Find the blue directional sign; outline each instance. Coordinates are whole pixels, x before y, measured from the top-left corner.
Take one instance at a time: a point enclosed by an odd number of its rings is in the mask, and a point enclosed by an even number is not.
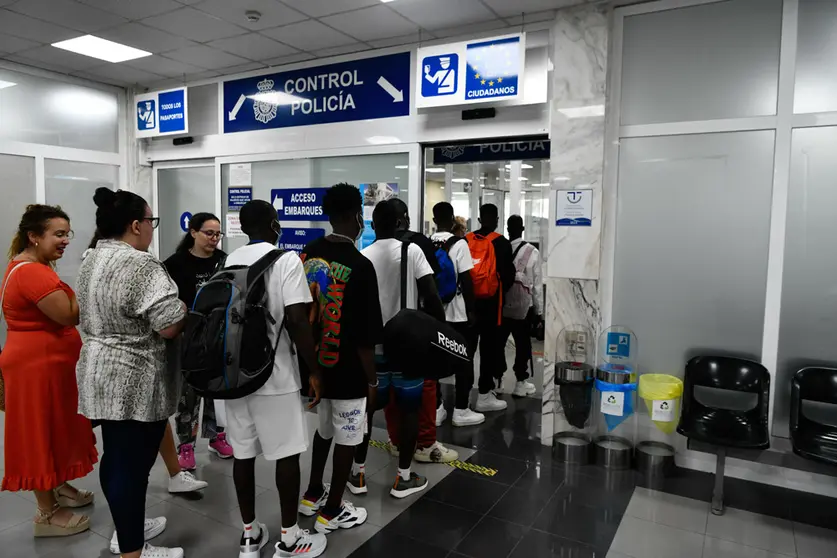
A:
[[[228,191],[228,211],[236,212],[241,210],[242,207],[247,203],[252,200],[252,187],[231,187]]]
[[[307,244],[315,239],[325,236],[325,230],[321,228],[286,228],[282,227],[281,235],[278,247],[284,250],[292,250],[298,253],[302,251]]]
[[[229,133],[339,122],[385,118],[410,115],[410,79],[411,67],[410,52],[350,61],[223,82],[223,111],[224,133]]]
[[[159,104],[159,133],[164,134],[186,132],[187,128],[186,123],[186,89],[182,88],[164,92],[160,92],[158,96]]]
[[[271,203],[277,212],[277,216],[280,221],[324,221],[328,219],[323,212],[322,203],[327,188],[295,188],[291,189],[271,189]]]
[[[184,212],[180,217],[180,226],[183,232],[188,232],[189,228],[189,224],[191,220],[193,215],[189,212]]]

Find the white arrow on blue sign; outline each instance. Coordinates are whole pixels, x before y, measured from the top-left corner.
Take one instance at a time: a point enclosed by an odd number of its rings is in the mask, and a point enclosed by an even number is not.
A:
[[[188,232],[189,228],[189,224],[192,218],[192,214],[189,212],[184,212],[180,218],[180,226],[183,232]]]
[[[410,52],[350,61],[224,82],[223,89],[223,111],[224,133],[248,131],[339,122],[385,118],[410,115],[410,81],[411,67]]]

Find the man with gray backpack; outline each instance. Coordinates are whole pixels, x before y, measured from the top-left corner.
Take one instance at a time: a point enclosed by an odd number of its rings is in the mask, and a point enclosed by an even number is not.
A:
[[[296,351],[309,368],[311,389],[315,392],[315,405],[319,400],[320,370],[315,353],[307,306],[312,300],[301,261],[294,253],[285,253],[275,248],[281,232],[275,209],[267,201],[255,200],[247,203],[240,211],[241,230],[249,236],[249,243],[228,255],[223,268],[201,287],[189,316],[183,342],[182,367],[185,378],[200,395],[225,400],[228,438],[234,453],[233,477],[243,522],[243,531],[240,541],[240,558],[257,558],[269,539],[267,526],[257,520],[255,513],[255,458],[261,454],[269,461],[276,461],[276,483],[280,500],[282,527],[274,558],[321,556],[327,545],[324,535],[309,533],[300,529],[297,522],[297,504],[300,488],[299,455],[308,449],[309,442]]]

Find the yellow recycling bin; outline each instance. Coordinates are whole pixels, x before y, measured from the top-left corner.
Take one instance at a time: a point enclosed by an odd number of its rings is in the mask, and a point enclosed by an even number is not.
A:
[[[680,410],[680,402],[684,389],[682,379],[666,374],[645,374],[640,376],[638,390],[638,395],[644,400],[653,423],[663,432],[667,434],[673,433],[678,423]]]

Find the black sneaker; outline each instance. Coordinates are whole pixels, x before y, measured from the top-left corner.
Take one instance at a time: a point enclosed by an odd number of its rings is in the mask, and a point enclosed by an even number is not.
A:
[[[368,492],[368,488],[366,484],[365,477],[365,473],[362,472],[357,474],[351,473],[347,485],[347,487],[351,493],[356,495],[365,494]]]
[[[246,532],[242,534],[240,541],[240,551],[239,558],[259,558],[261,550],[268,542],[270,537],[269,536],[268,530],[265,524],[259,523],[260,533],[258,537],[254,539],[248,536]]]
[[[428,487],[428,480],[424,477],[422,477],[411,471],[410,480],[403,480],[398,473],[393,487],[390,492],[391,496],[401,499],[422,491]]]

